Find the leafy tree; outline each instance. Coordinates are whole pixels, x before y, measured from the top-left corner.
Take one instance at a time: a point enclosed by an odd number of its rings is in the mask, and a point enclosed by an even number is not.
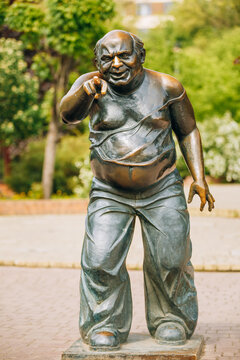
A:
[[[18,32],[28,55],[31,56],[30,64],[45,85],[47,89],[52,88],[52,111],[46,143],[43,171],[43,182],[44,198],[50,197],[52,190],[56,148],[59,134],[59,102],[63,94],[67,91],[69,77],[70,73],[82,64],[83,64],[92,57],[92,50],[95,43],[105,32],[104,24],[106,20],[112,17],[114,13],[114,5],[113,0],[86,0],[82,1],[76,0],[17,0],[8,5],[4,22],[6,26],[13,30]]]
[[[167,23],[165,26],[161,26],[156,29],[152,30],[146,35],[143,37],[144,45],[146,52],[146,60],[144,66],[148,68],[156,70],[164,73],[173,74],[175,70],[175,53],[177,49],[175,46],[176,42],[175,36],[174,36],[172,23]]]
[[[177,3],[173,10],[173,14],[175,18],[174,23],[176,38],[179,42],[190,44],[194,41],[197,36],[209,36],[210,34],[217,35],[223,30],[232,28],[240,25],[240,4],[239,0],[184,0]]]
[[[40,111],[38,103],[38,82],[36,78],[30,75],[27,71],[27,64],[24,60],[23,50],[23,46],[21,42],[14,39],[6,39],[2,38],[0,41],[0,117],[0,143],[4,157],[4,175],[9,175],[10,171],[10,158],[9,149],[11,144],[16,143],[38,133],[43,124],[42,120],[40,116]]]
[[[208,42],[202,46],[196,46],[184,48],[177,54],[178,68],[179,72],[177,75],[178,79],[184,84],[193,103],[197,117],[201,121],[210,117],[217,116],[222,117],[228,110],[235,121],[240,122],[240,106],[239,102],[240,82],[240,67],[236,60],[240,53],[240,27],[223,31],[221,38],[215,38]]]
[[[235,121],[240,122],[240,106],[239,102],[240,82],[240,26],[238,26],[240,17],[235,16],[235,12],[240,14],[240,10],[237,2],[233,0],[228,1],[224,0],[219,1],[205,0],[185,0],[178,5],[174,11],[175,17],[175,21],[164,24],[159,28],[149,33],[145,40],[147,51],[146,62],[146,66],[158,71],[169,73],[181,81],[186,89],[194,107],[197,119],[201,121],[214,116],[223,117],[226,112],[230,112]]]

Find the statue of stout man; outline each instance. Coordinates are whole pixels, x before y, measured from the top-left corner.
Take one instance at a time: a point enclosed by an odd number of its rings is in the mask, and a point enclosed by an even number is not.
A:
[[[116,349],[127,340],[132,320],[132,302],[129,278],[125,262],[133,234],[136,215],[140,218],[144,248],[144,272],[146,317],[149,333],[161,344],[183,344],[192,334],[196,326],[198,313],[196,292],[193,276],[193,268],[191,262],[191,243],[189,235],[189,216],[185,199],[182,180],[175,166],[176,154],[172,131],[176,134],[181,150],[194,180],[191,186],[188,200],[190,203],[195,193],[201,198],[201,211],[207,201],[210,212],[214,207],[214,198],[210,193],[205,179],[201,141],[191,104],[182,85],[174,78],[168,75],[143,68],[145,53],[142,42],[136,35],[123,31],[115,30],[106,34],[96,45],[95,51],[97,71],[80,76],[61,102],[61,114],[65,123],[74,124],[90,115],[91,166],[94,173],[86,222],[86,230],[82,254],[82,265],[80,289],[81,300],[80,311],[80,330],[82,338],[93,350],[111,350]]]

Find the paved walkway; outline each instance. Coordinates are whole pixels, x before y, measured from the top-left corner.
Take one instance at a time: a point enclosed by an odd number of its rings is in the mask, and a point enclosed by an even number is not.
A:
[[[36,266],[78,267],[80,263],[80,252],[84,234],[84,229],[85,215],[76,214],[74,215],[40,215],[0,217],[0,263],[3,264],[31,265]],[[240,218],[196,217],[191,217],[191,235],[193,246],[193,255],[192,260],[196,270],[240,270]],[[132,269],[138,269],[142,267],[143,255],[140,226],[137,221],[136,230],[131,248],[127,260],[128,267]]]
[[[240,184],[221,184],[213,185],[209,185],[210,190],[216,201],[216,209],[231,209],[240,210]],[[190,203],[190,208],[199,208],[199,200],[198,196],[195,195],[191,204]],[[188,196],[189,186],[189,181],[188,184],[185,184],[185,192],[186,196]]]
[[[0,267],[0,275],[1,279],[0,286],[0,360],[60,360],[61,353],[65,350],[79,337],[78,328],[79,296],[78,290],[79,278],[79,270],[67,269],[34,269],[11,267]],[[239,300],[240,290],[240,273],[214,273],[198,272],[195,277],[199,296],[199,322],[195,333],[203,335],[205,339],[204,353],[201,360],[240,360],[240,304]],[[134,310],[132,327],[131,331],[136,333],[147,332],[144,314],[143,280],[141,271],[131,271],[130,273],[133,295]]]
[[[78,287],[79,279],[79,270],[54,268],[27,268],[2,266],[0,270],[0,360],[60,360],[60,356],[78,337],[78,323],[79,299]],[[84,231],[84,215],[0,216],[0,264],[8,264],[50,267],[78,267],[80,260],[80,249]],[[200,310],[199,321],[196,333],[204,336],[206,344],[201,360],[240,360],[240,272],[196,272],[196,284],[198,289]],[[240,270],[240,218],[227,218],[210,216],[191,217],[191,236],[193,244],[193,263],[196,270]],[[134,303],[134,316],[131,332],[147,332],[144,316],[144,301],[142,271],[130,271]],[[215,196],[219,209],[240,209],[240,186],[223,187],[216,185],[210,189]],[[141,268],[143,256],[140,229],[138,222],[128,259],[128,268]],[[199,203],[197,198],[189,207],[196,208]]]
[[[16,265],[28,265],[48,267],[78,267],[80,262],[80,251],[84,234],[84,229],[85,215],[81,214],[73,214],[71,215],[40,215],[18,216],[0,216],[0,264]],[[191,237],[193,245],[193,253],[192,260],[196,270],[240,270],[240,218],[218,217],[214,216],[214,210],[211,215],[205,208],[205,214],[210,214],[207,216],[201,216],[198,210],[197,216],[191,216]],[[211,191],[216,199],[216,209],[240,210],[240,185],[211,185]],[[132,269],[137,269],[142,267],[143,255],[140,226],[138,221],[133,241],[127,260],[128,267]],[[199,200],[196,195],[193,202],[188,208],[195,209],[199,206]],[[188,193],[188,187],[184,190]]]

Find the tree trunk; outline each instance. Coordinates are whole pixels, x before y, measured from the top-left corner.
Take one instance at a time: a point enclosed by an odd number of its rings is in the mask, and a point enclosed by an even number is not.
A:
[[[56,151],[57,143],[59,135],[59,126],[60,128],[59,119],[59,104],[61,97],[66,90],[69,74],[72,69],[73,64],[72,59],[62,56],[60,65],[59,70],[55,76],[54,92],[52,108],[52,118],[49,127],[46,141],[44,159],[42,177],[43,195],[45,199],[49,199],[52,193],[55,163]]]
[[[55,164],[56,147],[58,138],[58,119],[56,119],[52,118],[51,122],[50,122],[46,141],[44,159],[43,168],[42,179],[43,195],[45,199],[49,199],[51,195],[53,187],[53,180]]]
[[[11,172],[11,168],[10,164],[11,164],[10,152],[10,148],[8,146],[4,146],[2,147],[3,159],[3,171],[4,177],[9,176]]]

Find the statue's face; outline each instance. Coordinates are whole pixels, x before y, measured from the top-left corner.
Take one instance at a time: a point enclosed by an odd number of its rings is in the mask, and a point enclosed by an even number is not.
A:
[[[109,35],[107,38],[102,41],[99,51],[98,56],[98,67],[100,72],[104,77],[104,79],[116,86],[123,86],[129,84],[142,69],[142,65],[141,61],[140,56],[138,56],[134,49],[133,39],[127,34],[118,32],[118,33]]]

